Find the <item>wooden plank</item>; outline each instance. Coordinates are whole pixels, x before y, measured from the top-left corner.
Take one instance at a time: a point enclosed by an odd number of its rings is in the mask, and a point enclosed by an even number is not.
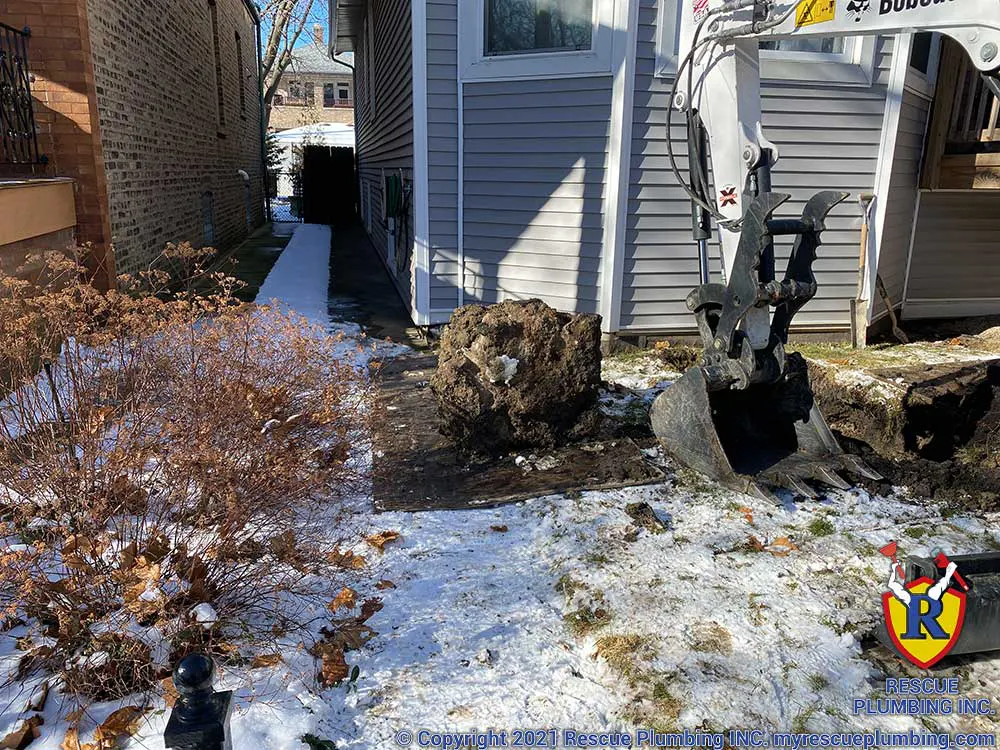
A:
[[[940,164],[940,187],[944,189],[965,189],[996,190],[1000,189],[1000,154],[994,153],[987,153],[973,154],[946,155],[942,157]]]
[[[953,92],[958,83],[961,66],[966,57],[960,46],[949,38],[941,38],[941,61],[939,70],[937,92],[932,107],[931,119],[921,174],[920,187],[924,189],[935,189],[939,187],[941,162],[955,108],[955,99],[947,93]]]

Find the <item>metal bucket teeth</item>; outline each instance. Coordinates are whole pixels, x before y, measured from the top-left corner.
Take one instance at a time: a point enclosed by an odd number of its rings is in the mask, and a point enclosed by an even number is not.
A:
[[[813,499],[817,498],[818,494],[804,481],[790,474],[784,474],[779,477],[779,481],[782,486],[798,495]]]
[[[879,481],[885,478],[869,466],[864,461],[857,457],[849,454],[845,454],[841,457],[841,461],[845,469],[855,474],[875,481]]]
[[[810,466],[809,475],[813,478],[829,486],[843,490],[848,490],[852,486],[834,471],[826,466],[820,465]]]
[[[653,430],[665,449],[683,464],[704,474],[732,490],[779,503],[771,488],[783,488],[805,498],[816,498],[821,491],[816,482],[845,491],[853,486],[836,472],[843,469],[874,480],[881,477],[858,458],[844,454],[821,413],[812,400],[807,381],[752,386],[744,391],[709,391],[704,371],[696,365],[656,399],[650,413]]]

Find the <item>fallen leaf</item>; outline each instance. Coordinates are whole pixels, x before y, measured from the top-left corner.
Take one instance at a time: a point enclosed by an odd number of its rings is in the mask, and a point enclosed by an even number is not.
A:
[[[381,580],[374,586],[378,590],[395,589],[396,585],[392,581],[388,580]]]
[[[780,557],[788,556],[791,552],[800,549],[786,535],[775,539],[768,546],[768,550],[773,556]]]
[[[273,667],[282,662],[281,654],[273,653],[271,654],[261,654],[254,657],[251,661],[250,666],[255,669],[258,668]]]
[[[144,711],[143,707],[133,706],[125,706],[111,713],[97,728],[95,735],[95,739],[99,747],[111,749],[115,747],[119,739],[131,737],[138,730]]]
[[[47,681],[41,683],[32,694],[24,711],[43,711],[49,694],[49,684]]]
[[[365,541],[369,544],[377,549],[382,553],[386,544],[400,539],[401,535],[398,531],[388,530],[366,537]]]
[[[376,598],[370,598],[364,601],[361,606],[360,621],[364,622],[377,612],[381,610],[384,606],[380,598],[374,597]]]
[[[491,525],[490,528],[493,531],[499,533],[505,533],[509,530],[507,525]]]
[[[320,683],[326,687],[332,687],[338,684],[348,677],[348,671],[343,649],[335,649],[326,650],[321,657],[321,664],[319,678]]]
[[[350,551],[341,552],[338,548],[327,554],[327,561],[332,564],[338,567],[355,570],[363,568],[366,563],[364,557],[356,554]]]
[[[334,614],[340,609],[344,608],[348,609],[352,609],[356,606],[357,596],[357,592],[348,587],[344,587],[337,595],[326,607]]]
[[[739,511],[750,525],[754,525],[754,518],[753,514],[752,509],[746,506],[739,507]]]
[[[69,713],[65,718],[72,728],[75,728],[80,721],[83,717],[85,712],[83,708],[80,708],[76,710]]]
[[[327,649],[340,649],[344,651],[357,650],[361,648],[372,638],[377,635],[376,631],[356,619],[335,622],[332,629],[324,628],[320,631],[324,634],[324,640],[316,644],[312,649],[313,655],[319,655]]]
[[[751,535],[748,539],[745,545],[748,549],[758,552],[765,550],[765,546],[755,535]]]
[[[78,729],[74,727],[70,727],[67,731],[63,741],[60,745],[60,750],[102,750],[97,743],[80,743]]]
[[[0,741],[0,748],[7,750],[23,750],[29,746],[32,742],[41,735],[37,727],[42,725],[44,722],[43,716],[36,714],[26,720],[21,720],[16,723],[14,729]]]
[[[172,708],[179,697],[179,694],[175,687],[171,677],[167,677],[161,680],[161,685],[164,695],[164,702],[168,708]]]

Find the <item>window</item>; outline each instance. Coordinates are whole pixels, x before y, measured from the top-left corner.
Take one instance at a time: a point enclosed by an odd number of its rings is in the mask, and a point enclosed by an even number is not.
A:
[[[323,89],[323,108],[330,108],[336,106],[335,84],[331,83],[325,83]]]
[[[870,86],[873,80],[875,49],[878,41],[876,36],[860,37],[822,37],[760,41],[760,74],[763,81],[802,82],[843,86]],[[679,0],[662,0],[658,24],[656,75],[671,78],[676,68],[682,18]]]
[[[543,51],[562,51],[591,50],[593,42],[593,10],[594,0],[486,0],[487,5],[485,39],[485,54],[490,56],[529,53]]]
[[[246,91],[244,69],[242,40],[239,31],[235,32],[236,53],[241,113],[246,114]]]
[[[615,30],[625,30],[628,3],[623,0],[466,0],[461,7],[461,72],[463,80],[515,79],[610,74],[612,41]]]
[[[215,0],[208,0],[210,15],[215,67],[217,103],[217,110],[218,123],[220,130],[224,128],[225,124],[225,107],[220,44],[217,6]]]
[[[765,50],[798,53],[807,53],[831,55],[839,55],[844,54],[848,39],[841,37],[823,37],[821,38],[789,39],[762,42],[759,46],[761,50]]]
[[[211,191],[206,191],[202,195],[203,238],[203,245],[206,247],[213,247],[215,243],[214,208],[214,199]]]
[[[928,98],[933,96],[935,88],[940,55],[941,35],[933,32],[919,32],[912,35],[908,64],[905,81],[905,87]],[[900,36],[897,43],[904,44],[905,36]]]
[[[313,87],[310,83],[297,80],[292,80],[288,82],[288,94],[286,104],[290,106],[313,106],[315,99]]]
[[[338,86],[337,100],[342,104],[349,104],[351,99],[349,84],[341,83]]]
[[[925,75],[929,72],[930,60],[933,37],[933,33],[929,32],[920,32],[913,35],[909,63],[910,67]]]

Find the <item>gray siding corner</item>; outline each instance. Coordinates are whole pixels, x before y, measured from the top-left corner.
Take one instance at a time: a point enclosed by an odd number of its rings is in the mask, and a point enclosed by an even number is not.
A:
[[[882,278],[889,298],[894,307],[902,304],[906,278],[906,269],[916,212],[919,175],[924,138],[931,101],[908,90],[904,90],[900,113],[888,193],[884,197],[886,214],[882,234],[878,273]],[[872,296],[873,321],[887,309],[876,291]]]
[[[409,0],[373,0],[374,33],[372,40],[372,60],[368,56],[368,42],[363,36],[357,42],[355,79],[356,83],[355,118],[360,202],[370,215],[370,238],[380,257],[387,262],[388,239],[383,212],[384,175],[401,173],[406,184],[413,184],[413,121],[411,5]],[[409,262],[402,270],[390,269],[390,274],[408,308],[411,300],[414,225],[411,199],[411,211],[405,236],[400,232],[396,252],[409,254]]]

